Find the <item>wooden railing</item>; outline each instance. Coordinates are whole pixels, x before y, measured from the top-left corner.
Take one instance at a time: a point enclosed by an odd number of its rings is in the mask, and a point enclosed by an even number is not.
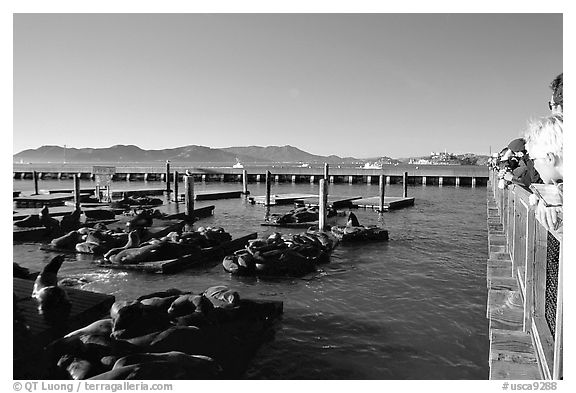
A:
[[[507,240],[507,247],[512,263],[512,272],[517,281],[523,299],[524,311],[523,330],[531,334],[543,379],[563,379],[563,295],[562,284],[563,280],[562,231],[547,231],[535,215],[535,208],[529,204],[530,192],[519,186],[512,185],[503,190],[497,187],[498,181],[496,172],[491,172],[490,182],[500,214],[503,230]]]

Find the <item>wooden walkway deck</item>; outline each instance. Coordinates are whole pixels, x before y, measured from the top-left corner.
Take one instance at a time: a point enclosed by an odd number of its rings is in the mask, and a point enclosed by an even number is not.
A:
[[[492,192],[492,188],[488,187],[487,217],[489,257],[487,264],[487,281],[488,293],[487,316],[489,320],[490,340],[490,352],[489,361],[490,371],[489,378],[496,380],[537,380],[542,379],[530,333],[524,330],[524,303],[516,278],[513,274],[513,268],[499,211]]]
[[[41,345],[45,345],[51,341],[66,333],[80,328],[97,320],[107,316],[111,307],[115,300],[114,296],[91,292],[70,288],[65,288],[69,296],[72,306],[71,312],[68,321],[63,331],[56,332],[54,328],[45,323],[42,317],[38,314],[36,302],[30,297],[32,292],[34,281],[15,278],[13,278],[13,291],[16,297],[17,305],[31,330],[32,335]]]
[[[384,196],[384,210],[390,210],[399,209],[404,207],[413,206],[415,201],[415,197],[388,197]],[[379,209],[380,205],[380,197],[366,197],[368,198],[363,198],[352,201],[352,204],[357,207]]]

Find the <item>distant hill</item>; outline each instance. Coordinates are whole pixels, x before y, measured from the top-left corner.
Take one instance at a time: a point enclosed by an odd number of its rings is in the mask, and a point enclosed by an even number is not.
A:
[[[350,157],[341,157],[334,155],[324,156],[311,154],[290,145],[282,146],[270,146],[264,147],[258,146],[215,148],[193,145],[167,149],[153,150],[145,150],[133,145],[115,145],[108,148],[64,148],[60,146],[43,146],[37,149],[28,149],[13,155],[13,162],[40,163],[95,163],[102,162],[113,163],[164,162],[168,159],[172,162],[195,162],[229,164],[234,164],[237,160],[243,163],[263,163],[272,162],[295,163],[317,163],[344,164],[348,163],[361,164],[365,162],[389,164],[408,162],[411,158],[401,159],[395,159],[385,156],[361,159]],[[451,155],[454,164],[485,165],[489,156],[477,156],[473,154],[465,154],[463,155]],[[418,159],[431,157],[414,157]]]
[[[350,157],[343,158],[334,155],[326,156],[315,155],[304,151],[289,145],[284,146],[271,146],[263,147],[259,146],[237,147],[222,148],[220,150],[231,153],[239,157],[241,156],[258,157],[264,160],[275,162],[296,162],[317,163],[321,163],[325,162],[330,163],[339,163],[353,161],[359,161],[358,159]]]
[[[37,149],[28,149],[13,155],[13,162],[31,162],[35,163],[56,162],[79,163],[90,162],[163,162],[167,160],[174,162],[189,162],[234,163],[238,161],[249,163],[284,162],[321,162],[338,163],[352,161],[362,161],[351,157],[343,158],[333,155],[325,157],[308,153],[292,146],[274,146],[262,147],[258,146],[240,147],[234,147],[218,149],[202,146],[193,145],[168,149],[154,150],[145,150],[133,145],[117,145],[107,148],[65,148],[58,146],[43,146]]]
[[[251,157],[229,153],[219,149],[193,145],[169,149],[155,150],[145,150],[133,145],[116,145],[108,148],[65,148],[58,146],[43,146],[37,149],[28,149],[14,155],[13,162],[65,162],[69,163],[98,162],[163,162],[167,160],[175,162],[225,162],[235,163],[237,158],[242,161],[259,162],[268,161],[259,157]]]

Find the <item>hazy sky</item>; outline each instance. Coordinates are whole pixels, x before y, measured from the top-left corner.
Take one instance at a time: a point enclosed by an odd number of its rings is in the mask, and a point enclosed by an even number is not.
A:
[[[547,114],[551,80],[562,71],[562,14],[14,14],[14,110],[13,153],[47,144],[74,147],[107,147],[117,144],[134,144],[145,149],[161,149],[194,144],[215,147],[259,145],[292,145],[314,154],[365,157],[381,156],[404,157],[442,150],[487,154],[491,145],[494,152],[522,133],[529,118]]]

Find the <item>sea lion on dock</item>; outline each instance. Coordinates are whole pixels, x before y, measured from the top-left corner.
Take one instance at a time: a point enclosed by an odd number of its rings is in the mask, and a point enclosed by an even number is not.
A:
[[[82,212],[81,207],[76,207],[72,213],[63,216],[60,222],[60,226],[63,231],[76,230],[80,225],[80,219]]]
[[[36,279],[33,288],[32,297],[38,302],[38,310],[47,322],[51,324],[62,323],[66,320],[70,313],[71,307],[71,302],[65,290],[58,286],[58,281],[57,274],[64,260],[64,255],[58,255],[51,260],[43,269]]]
[[[112,369],[116,369],[132,365],[161,361],[172,363],[177,367],[181,367],[186,369],[186,379],[212,379],[221,375],[223,371],[221,367],[210,357],[199,355],[190,355],[182,352],[174,351],[163,353],[144,353],[129,355],[121,358],[117,360]]]
[[[57,274],[61,266],[64,261],[64,255],[57,255],[44,267],[42,271],[37,277],[34,284],[33,288],[32,297],[38,300],[39,293],[46,288],[53,286],[57,286],[58,281]]]
[[[56,233],[60,231],[60,222],[50,216],[49,210],[47,205],[44,205],[40,212],[39,217],[40,223],[45,227],[52,233]]]
[[[78,242],[80,241],[82,235],[75,230],[74,230],[58,238],[53,239],[50,243],[51,246],[56,248],[67,249],[73,250]]]
[[[64,338],[68,338],[77,336],[82,335],[90,334],[91,335],[110,335],[112,331],[112,321],[111,317],[106,319],[102,319],[94,322],[82,328],[76,330],[65,335]]]
[[[122,247],[113,248],[107,252],[104,256],[105,259],[110,259],[111,255],[115,255],[124,250],[137,247],[140,245],[140,238],[138,234],[138,231],[134,230],[128,234],[128,240],[126,244]]]
[[[196,312],[205,314],[210,312],[213,307],[212,303],[205,297],[201,295],[187,294],[189,295],[182,295],[175,299],[170,306],[166,312],[173,318],[182,316]]]
[[[30,215],[29,215],[23,219],[19,220],[13,221],[13,226],[20,228],[26,228],[41,227],[43,226],[38,215],[34,214]]]
[[[348,216],[348,218],[346,226],[349,227],[360,227],[360,224],[356,216],[353,212],[350,212]]]

